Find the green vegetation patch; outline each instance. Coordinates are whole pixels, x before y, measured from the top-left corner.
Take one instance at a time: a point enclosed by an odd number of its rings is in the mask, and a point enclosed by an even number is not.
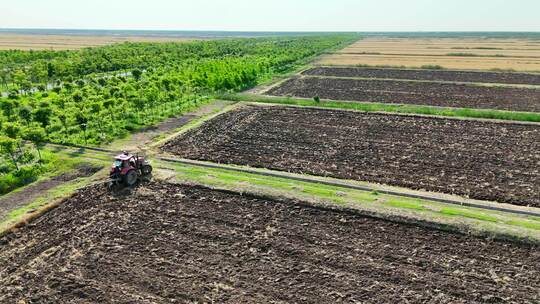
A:
[[[540,223],[533,222],[529,221],[519,220],[514,220],[506,222],[506,224],[516,226],[524,227],[524,228],[536,230],[540,230]]]
[[[12,163],[7,162],[3,163],[2,171],[0,174],[0,195],[6,194],[17,189],[33,182],[41,178],[46,178],[66,172],[76,167],[79,163],[74,159],[67,157],[63,157],[52,152],[45,150],[40,152],[40,158],[31,150],[27,147],[23,146],[20,148],[26,151],[18,158],[17,167]]]
[[[94,146],[108,144],[129,134],[167,119],[193,110],[209,102],[215,92],[237,92],[257,85],[273,76],[283,74],[295,69],[306,60],[334,48],[341,47],[357,39],[356,34],[327,34],[302,36],[240,39],[229,39],[175,43],[128,43],[71,51],[0,51],[0,92],[9,91],[8,97],[0,97],[0,194],[5,193],[34,181],[41,175],[54,169],[56,165],[44,157],[39,163],[26,159],[21,148],[25,142],[31,142],[38,150],[47,142]]]
[[[123,137],[134,131],[188,111],[206,102],[214,92],[236,92],[250,88],[273,76],[291,71],[307,59],[357,39],[356,35],[344,34],[220,40],[173,43],[127,43],[68,52],[55,56],[50,51],[38,52],[34,55],[5,52],[0,58],[7,63],[2,72],[2,82],[17,87],[7,98],[0,98],[0,136],[6,136],[15,140],[25,138],[31,130],[39,130],[47,141],[59,143],[98,145]],[[49,91],[47,85],[53,87]]]
[[[410,209],[420,211],[422,211],[429,210],[420,203],[407,201],[391,200],[390,201],[386,201],[385,204],[395,207],[400,208]]]
[[[441,214],[451,216],[458,216],[463,217],[480,220],[483,221],[493,222],[497,222],[499,221],[496,217],[488,215],[483,214],[479,212],[476,212],[468,210],[449,208],[442,208],[440,211]]]
[[[39,209],[44,207],[50,204],[55,201],[68,197],[74,193],[78,189],[82,187],[88,183],[89,178],[82,178],[77,180],[70,183],[66,183],[59,186],[48,191],[31,203],[25,206],[15,210],[9,212],[5,218],[0,220],[0,233],[14,224],[23,220],[25,216],[29,215],[33,212],[39,212]]]

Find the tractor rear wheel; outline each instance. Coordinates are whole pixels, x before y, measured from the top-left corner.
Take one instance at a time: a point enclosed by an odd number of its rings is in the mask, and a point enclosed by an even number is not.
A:
[[[137,170],[132,170],[128,172],[123,177],[125,185],[130,186],[131,186],[135,185],[138,179],[138,175],[136,171]]]

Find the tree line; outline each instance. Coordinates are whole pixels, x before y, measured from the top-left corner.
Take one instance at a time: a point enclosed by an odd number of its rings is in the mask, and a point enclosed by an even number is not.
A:
[[[4,169],[0,168],[0,173],[18,169],[24,154],[24,142],[31,142],[37,149],[40,160],[40,147],[46,142],[97,145],[109,142],[142,127],[152,125],[164,119],[190,110],[211,99],[214,93],[241,91],[254,86],[273,75],[289,71],[305,59],[354,40],[354,35],[323,35],[316,36],[213,40],[178,43],[126,43],[77,51],[39,51],[22,54],[18,51],[0,52],[0,70],[3,84],[10,92],[8,97],[0,98],[0,154],[4,161]],[[36,92],[30,88],[40,88]],[[49,90],[47,84],[53,84]]]

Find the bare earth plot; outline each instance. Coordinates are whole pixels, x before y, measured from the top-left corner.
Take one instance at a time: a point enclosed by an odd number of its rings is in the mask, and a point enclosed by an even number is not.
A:
[[[243,165],[347,179],[351,179],[466,196],[477,199],[540,207],[540,152],[540,130],[539,126],[397,115],[371,114],[347,111],[267,106],[247,106],[219,116],[165,144],[162,150],[184,158]]]
[[[321,76],[344,77],[379,78],[382,79],[402,79],[415,80],[438,81],[463,82],[488,83],[513,84],[534,85],[540,85],[540,74],[520,73],[484,72],[458,71],[444,70],[425,70],[381,68],[342,67],[341,67],[318,67],[303,72],[302,75]]]
[[[276,87],[269,90],[266,94],[277,96],[292,96],[310,98],[317,96],[325,99],[406,104],[427,105],[449,107],[488,109],[540,112],[540,89],[534,88],[519,88],[478,86],[466,84],[406,81],[394,80],[348,79],[303,77],[290,79]]]
[[[517,39],[479,39],[465,38],[457,39],[435,38],[430,39],[412,38],[368,38],[360,41],[336,53],[323,56],[317,63],[323,65],[373,65],[388,66],[421,67],[427,65],[438,65],[448,69],[483,70],[498,69],[522,71],[540,71],[540,45],[537,40]]]
[[[295,201],[278,201],[199,188],[152,182],[126,198],[111,195],[103,189],[91,188],[77,194],[61,205],[15,233],[0,238],[0,303],[32,302],[65,303],[81,302],[118,303],[214,302],[219,303],[427,303],[495,303],[499,302],[534,303],[540,301],[540,251],[534,246],[489,241],[364,217],[354,212],[316,207]]]

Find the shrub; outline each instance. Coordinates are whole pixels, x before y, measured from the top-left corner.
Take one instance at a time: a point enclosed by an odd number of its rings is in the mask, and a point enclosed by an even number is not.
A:
[[[439,65],[423,65],[422,67],[421,65],[421,69],[440,70],[446,69],[445,68]]]
[[[13,171],[0,177],[0,195],[5,194],[15,189],[23,186],[37,180],[38,176],[44,171],[44,167],[36,164],[36,165],[22,167],[22,168]]]

